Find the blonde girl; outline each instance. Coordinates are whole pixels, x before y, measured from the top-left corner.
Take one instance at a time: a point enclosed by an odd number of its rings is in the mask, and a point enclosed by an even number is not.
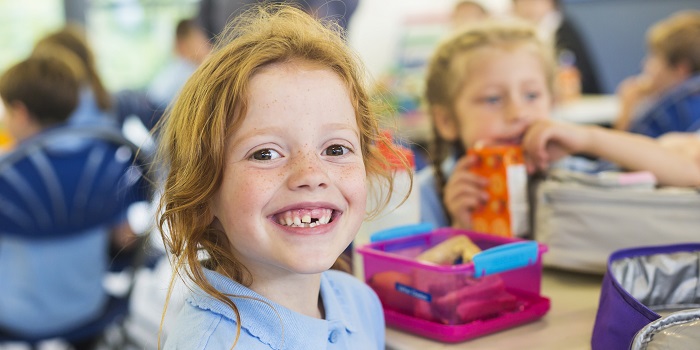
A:
[[[391,175],[383,170],[386,161],[374,146],[389,142],[381,136],[358,62],[337,31],[330,29],[299,10],[281,5],[254,9],[237,18],[228,37],[189,79],[164,122],[160,144],[160,158],[168,171],[162,196],[160,225],[175,266],[191,291],[165,341],[165,349],[321,349],[384,349],[384,321],[381,306],[373,291],[351,275],[336,271],[327,271],[355,236],[364,217],[367,180],[393,181]]]
[[[506,22],[487,22],[461,31],[439,46],[430,62],[427,75],[426,98],[434,129],[432,154],[433,165],[422,170],[418,175],[422,203],[421,212],[422,220],[441,226],[452,226],[462,228],[471,228],[471,212],[488,201],[486,190],[487,179],[471,173],[469,169],[476,160],[466,155],[466,150],[476,145],[519,144],[527,128],[535,121],[548,118],[551,110],[554,69],[553,49],[539,40],[532,27],[520,23]]]

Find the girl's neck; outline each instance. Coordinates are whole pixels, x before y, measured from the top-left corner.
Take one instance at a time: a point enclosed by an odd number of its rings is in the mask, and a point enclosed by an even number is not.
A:
[[[259,294],[293,311],[303,314],[307,316],[321,319],[324,318],[323,305],[320,295],[320,282],[321,274],[302,275],[298,274],[289,274],[272,278],[264,275],[254,273],[254,280],[250,288]]]

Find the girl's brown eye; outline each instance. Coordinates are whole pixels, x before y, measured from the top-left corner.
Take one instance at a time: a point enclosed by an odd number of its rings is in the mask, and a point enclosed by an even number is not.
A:
[[[271,160],[278,157],[279,155],[277,152],[270,149],[262,149],[262,150],[255,151],[251,157],[251,158],[257,160]]]
[[[351,151],[347,147],[340,145],[332,145],[325,150],[325,155],[332,156],[341,156]]]

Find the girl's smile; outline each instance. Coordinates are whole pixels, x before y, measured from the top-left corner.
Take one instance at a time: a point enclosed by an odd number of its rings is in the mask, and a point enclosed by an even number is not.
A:
[[[212,206],[218,227],[225,232],[236,257],[255,275],[277,276],[292,273],[319,273],[329,268],[340,254],[351,242],[365,215],[366,177],[360,142],[359,131],[354,109],[346,86],[337,74],[329,70],[298,61],[266,65],[251,78],[247,111],[242,122],[228,140],[226,165],[220,189],[214,197]]]
[[[287,227],[310,228],[327,225],[336,217],[340,215],[339,211],[326,207],[323,203],[320,207],[313,205],[304,209],[296,209],[286,210],[278,214],[273,215],[271,219],[281,225]]]

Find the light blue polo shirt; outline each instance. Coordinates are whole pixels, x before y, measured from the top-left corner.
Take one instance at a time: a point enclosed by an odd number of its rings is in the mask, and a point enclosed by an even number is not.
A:
[[[379,349],[385,349],[385,324],[380,301],[376,295],[368,286],[349,274],[337,271],[327,271],[322,274],[320,289],[327,319],[317,319],[292,311],[213,271],[205,269],[205,275],[214,288],[226,294],[241,296],[233,298],[240,312],[242,329],[235,349]],[[179,314],[173,328],[168,330],[164,349],[201,350],[199,349],[230,349],[235,339],[236,333],[235,314],[230,307],[194,287]]]

